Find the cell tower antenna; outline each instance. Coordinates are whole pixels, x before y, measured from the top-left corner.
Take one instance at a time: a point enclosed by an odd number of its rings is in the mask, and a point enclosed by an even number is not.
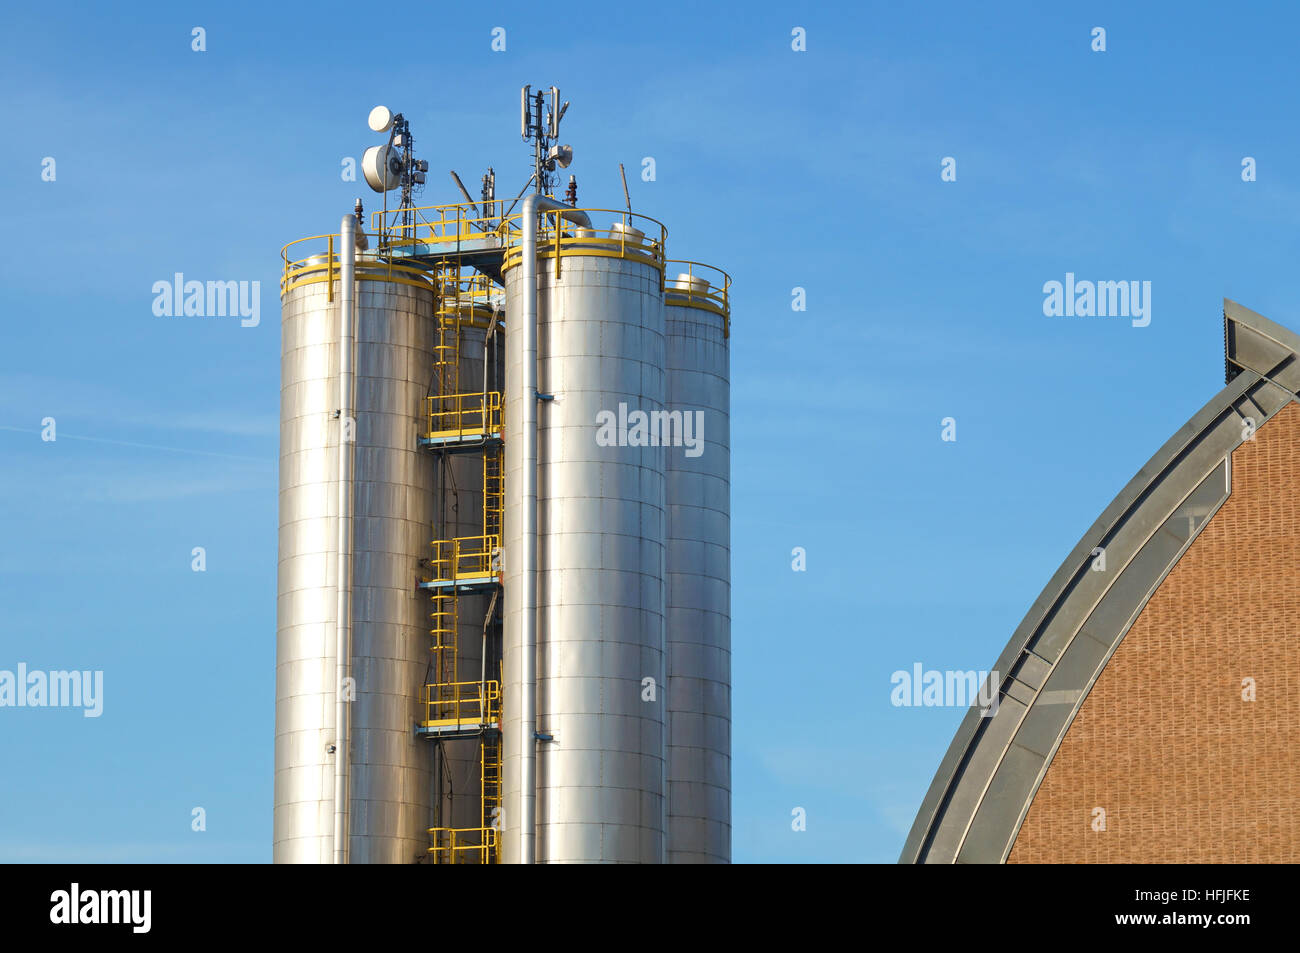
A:
[[[573,157],[572,146],[557,144],[560,123],[570,105],[568,101],[561,103],[559,87],[549,86],[549,92],[540,89],[533,94],[531,84],[521,87],[521,135],[524,141],[531,141],[534,147],[533,166],[533,180],[537,193],[552,194],[556,168],[567,168]]]

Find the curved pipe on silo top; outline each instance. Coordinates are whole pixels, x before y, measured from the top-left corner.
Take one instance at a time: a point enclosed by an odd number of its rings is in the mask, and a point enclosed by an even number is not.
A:
[[[666,649],[668,660],[668,729],[667,752],[668,808],[668,859],[670,863],[727,863],[731,858],[730,775],[730,535],[729,360],[728,319],[703,278],[688,273],[668,282],[665,304],[667,405],[670,413],[692,414],[699,447],[669,447],[666,461],[667,569]]]

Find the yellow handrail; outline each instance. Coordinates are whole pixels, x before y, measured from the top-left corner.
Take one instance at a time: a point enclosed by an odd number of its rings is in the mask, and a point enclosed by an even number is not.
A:
[[[590,257],[609,257],[644,261],[660,269],[662,286],[667,230],[663,223],[649,216],[616,209],[578,208],[590,217],[593,213],[615,215],[624,229],[602,228],[593,221],[592,230],[580,229],[562,218],[559,211],[544,211],[537,237],[539,258],[555,258],[556,274],[560,272],[560,259],[568,255],[578,254]],[[507,217],[503,223],[506,245],[502,268],[503,272],[518,265],[522,258],[522,212]],[[641,238],[628,236],[628,226],[643,233]]]
[[[497,680],[477,681],[427,683],[422,690],[422,703],[425,713],[425,724],[438,724],[462,726],[476,726],[492,724],[500,720],[500,684]]]
[[[679,300],[670,303],[681,304],[684,297],[686,306],[704,309],[718,314],[723,317],[724,336],[729,337],[730,297],[731,278],[728,273],[714,266],[690,260],[671,259],[666,261],[667,273],[677,272],[666,278],[666,295]],[[683,271],[670,266],[685,266]],[[685,281],[680,277],[685,274]]]
[[[281,248],[282,268],[280,291],[282,297],[290,291],[303,285],[327,283],[329,300],[333,300],[332,284],[338,278],[339,258],[337,252],[340,236],[336,233],[311,236],[287,243]],[[431,290],[433,285],[427,269],[421,264],[378,257],[374,254],[358,253],[356,261],[356,276],[358,280],[378,280],[404,284]],[[320,250],[312,254],[304,254],[308,247],[295,248],[308,242],[315,243]]]
[[[495,853],[497,846],[497,832],[495,828],[489,826],[474,828],[459,828],[441,827],[429,828],[427,832],[434,837],[434,845],[427,849],[434,857],[435,863],[442,862],[455,863],[457,854],[472,851],[479,852],[483,862],[487,862],[489,857]]]
[[[482,576],[500,573],[500,535],[489,535],[432,541],[433,553],[432,562],[434,583],[453,583],[467,576]]]
[[[426,287],[431,281],[424,266],[402,262],[402,249],[419,245],[444,246],[487,241],[487,248],[500,247],[503,251],[503,271],[517,265],[522,252],[522,212],[513,212],[500,200],[480,207],[466,203],[372,212],[377,252],[358,256],[358,279],[386,280]],[[554,211],[542,213],[543,224],[538,236],[540,257],[554,258],[557,275],[563,258],[571,254],[641,260],[660,269],[662,289],[667,230],[663,223],[647,215],[619,209],[577,208],[589,215],[612,215],[614,223],[636,228],[644,237],[630,237],[627,232],[593,223],[592,234],[583,234]],[[284,245],[281,295],[304,284],[333,281],[337,261],[335,235],[310,236]],[[294,245],[323,241],[328,245],[321,254],[303,255]]]
[[[426,415],[428,422],[426,438],[469,435],[486,436],[500,431],[502,427],[502,394],[495,391],[426,397]]]
[[[372,229],[381,236],[381,244],[385,247],[414,243],[430,244],[465,241],[474,238],[481,239],[496,233],[506,208],[503,201],[494,201],[486,204],[460,203],[372,212]],[[400,221],[404,217],[410,217],[410,222]]]

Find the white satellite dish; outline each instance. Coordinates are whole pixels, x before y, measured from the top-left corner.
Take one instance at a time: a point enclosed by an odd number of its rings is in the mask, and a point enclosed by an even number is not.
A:
[[[363,154],[362,166],[365,179],[374,191],[382,193],[397,187],[401,181],[401,162],[400,153],[386,145],[369,147]]]
[[[573,149],[569,144],[563,145],[555,145],[550,148],[547,158],[552,163],[556,163],[562,168],[566,168],[571,164],[573,157]]]
[[[368,123],[370,128],[375,132],[380,133],[388,131],[392,124],[393,119],[391,111],[386,107],[381,105],[373,108],[369,114]]]

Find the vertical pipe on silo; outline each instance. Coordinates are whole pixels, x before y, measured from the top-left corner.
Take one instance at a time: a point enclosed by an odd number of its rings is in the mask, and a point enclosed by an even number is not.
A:
[[[522,541],[518,555],[522,588],[520,662],[520,726],[517,741],[520,766],[519,833],[519,863],[535,863],[536,733],[537,571],[537,446],[538,442],[537,389],[537,215],[543,211],[559,211],[563,217],[581,227],[591,229],[591,222],[587,215],[535,192],[525,198],[521,215],[523,235],[521,268],[522,296],[520,320],[523,338],[521,399],[522,405],[522,444],[521,501]]]
[[[535,820],[536,770],[535,760],[536,706],[536,587],[537,473],[537,275],[536,245],[538,193],[532,193],[525,200],[522,214],[524,235],[522,263],[523,307],[521,318],[523,338],[522,373],[523,452],[522,473],[522,543],[519,555],[522,580],[521,697],[520,701],[521,721],[518,740],[520,765],[520,864],[532,864],[535,859]]]
[[[356,237],[355,232],[356,220],[353,215],[345,215],[341,224],[340,269],[340,320],[338,494],[338,554],[336,637],[335,730],[333,863],[347,863],[348,833],[348,772],[350,761],[348,742],[348,717],[345,687],[351,656],[351,553],[352,453],[347,434],[352,388],[352,347]]]

